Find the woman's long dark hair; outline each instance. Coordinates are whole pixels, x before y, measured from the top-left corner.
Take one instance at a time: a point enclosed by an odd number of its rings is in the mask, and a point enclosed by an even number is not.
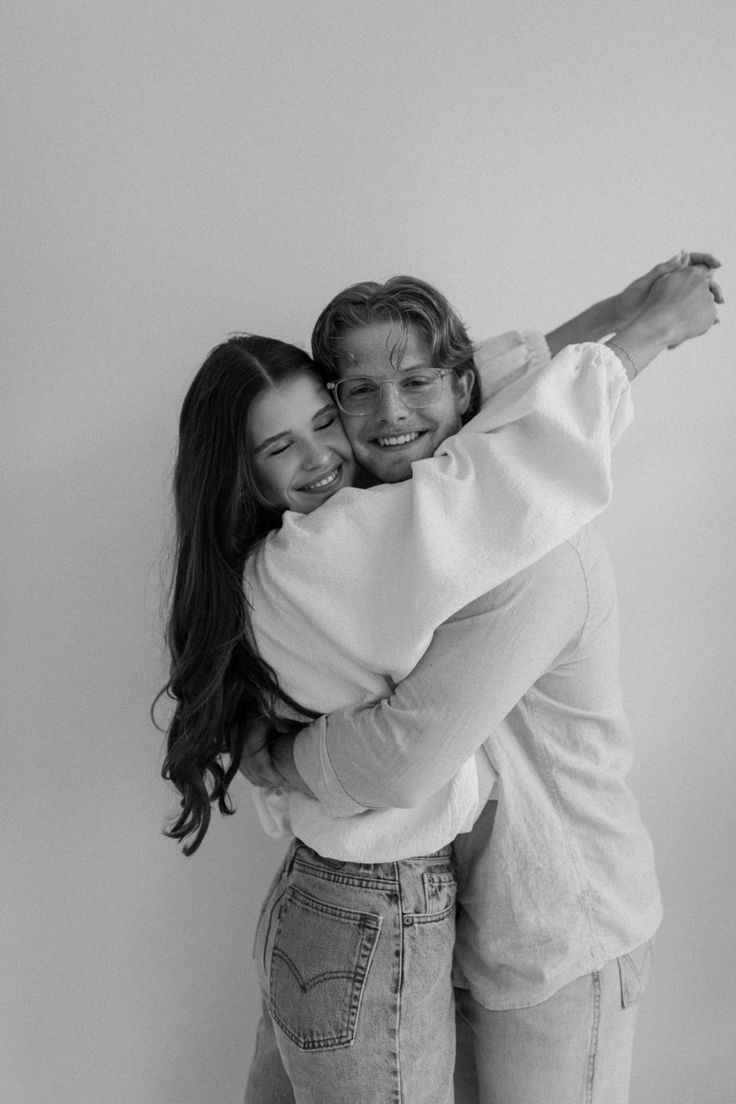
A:
[[[259,494],[253,478],[248,441],[248,414],[254,399],[266,389],[305,373],[316,374],[310,356],[296,347],[265,337],[238,334],[212,350],[191,384],[180,412],[178,453],[173,484],[177,533],[167,632],[171,660],[169,681],[161,692],[177,702],[168,730],[167,751],[161,774],[179,790],[181,812],[164,834],[181,841],[194,837],[183,849],[188,856],[198,848],[210,824],[212,802],[226,815],[234,811],[227,791],[240,765],[246,724],[256,717],[274,718],[279,701],[298,708],[280,689],[276,675],[258,654],[253,640],[249,605],[242,585],[246,557],[266,534],[280,524],[281,510],[267,505]],[[222,754],[229,756],[229,766],[223,765]]]

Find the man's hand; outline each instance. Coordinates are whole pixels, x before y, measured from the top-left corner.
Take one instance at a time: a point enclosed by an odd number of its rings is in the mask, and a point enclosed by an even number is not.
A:
[[[669,260],[659,264],[643,275],[634,280],[617,295],[613,298],[613,315],[617,321],[616,330],[628,325],[646,308],[648,297],[656,281],[663,277],[683,268],[698,267],[708,272],[710,291],[716,304],[724,303],[720,287],[711,274],[720,266],[720,262],[710,253],[682,251]]]

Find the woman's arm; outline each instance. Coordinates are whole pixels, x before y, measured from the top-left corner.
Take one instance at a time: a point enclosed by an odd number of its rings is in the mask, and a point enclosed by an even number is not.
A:
[[[414,669],[383,702],[335,711],[290,735],[278,735],[264,725],[249,731],[241,771],[255,786],[289,786],[319,800],[328,814],[340,818],[357,814],[368,808],[412,807],[443,788],[534,683],[564,654],[566,646],[577,639],[587,614],[587,597],[576,552],[566,544],[511,580],[465,607],[438,628],[427,651]]]
[[[667,261],[659,264],[632,282],[618,294],[598,302],[545,336],[552,356],[565,346],[582,342],[599,341],[617,333],[630,325],[644,309],[648,295],[657,280],[683,266],[702,266],[712,273],[721,263],[710,253],[682,251]],[[711,280],[712,289],[716,303],[722,303],[723,299],[718,285]]]
[[[413,464],[413,478],[402,483],[341,491],[311,515],[285,514],[280,531],[268,538],[249,562],[246,575],[259,651],[278,670],[284,689],[304,705],[322,711],[344,705],[366,691],[360,671],[380,672],[395,680],[409,672],[428,645],[435,628],[468,602],[508,579],[564,541],[606,508],[611,496],[611,436],[618,437],[631,416],[628,380],[615,353],[601,345],[587,345],[564,350],[556,359],[525,370],[488,407],[428,459]],[[318,700],[294,638],[296,623],[304,649],[324,646],[342,657],[342,670],[353,664],[360,690],[338,702]]]
[[[618,330],[608,344],[616,352],[622,354],[622,362],[631,381],[665,349],[673,348],[685,341],[706,332],[718,319],[716,305],[724,301],[719,286],[713,282],[710,269],[702,264],[680,267],[657,280],[647,297],[645,310],[627,325]]]
[[[437,626],[470,601],[515,575],[573,534],[605,508],[611,495],[610,450],[631,416],[625,355],[600,344],[567,347],[550,364],[510,351],[515,366],[486,409],[438,450],[436,456],[413,465],[413,478],[403,483],[342,492],[308,516],[286,513],[281,530],[268,539],[249,564],[248,577],[259,649],[279,672],[284,689],[304,705],[325,712],[361,698],[369,691],[366,670],[398,682],[417,663]],[[641,315],[615,338],[643,365],[666,348],[701,332],[715,320],[715,304],[706,266],[681,267],[656,281]],[[319,645],[324,672],[332,655],[340,658],[331,687],[317,688],[310,655]]]
[[[567,543],[490,594],[482,596],[440,627],[418,665],[385,701],[355,709],[342,710],[318,720],[295,737],[294,766],[333,816],[353,815],[365,808],[413,807],[446,784],[542,676],[564,662],[577,643],[589,606],[577,552]],[[277,752],[283,758],[284,744]]]

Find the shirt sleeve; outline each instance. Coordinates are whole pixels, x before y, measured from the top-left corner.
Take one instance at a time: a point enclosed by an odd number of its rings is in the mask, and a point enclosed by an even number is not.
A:
[[[482,596],[439,627],[426,654],[388,699],[363,707],[342,709],[307,726],[296,738],[294,750],[296,768],[325,808],[334,817],[351,816],[368,808],[409,807],[420,803],[447,783],[541,676],[564,657],[565,649],[577,642],[584,626],[588,607],[582,566],[574,549],[568,543],[493,592]]]
[[[515,575],[578,531],[605,508],[611,496],[611,447],[631,417],[628,379],[618,359],[605,345],[571,345],[551,361],[543,338],[518,335],[499,354],[498,338],[476,351],[486,403],[479,415],[443,444],[434,457],[414,464],[410,481],[363,490],[345,489],[308,516],[286,512],[280,530],[268,538],[250,562],[253,606],[267,605],[272,640],[292,638],[296,623],[313,639],[325,639],[350,662],[366,665],[395,681],[409,672],[428,645],[435,629],[461,607]]]

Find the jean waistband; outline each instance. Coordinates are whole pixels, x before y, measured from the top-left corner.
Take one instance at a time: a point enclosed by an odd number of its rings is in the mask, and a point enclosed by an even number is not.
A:
[[[287,857],[288,867],[292,866],[295,861],[299,860],[335,873],[341,873],[359,877],[364,876],[379,877],[394,880],[404,869],[421,864],[432,865],[439,862],[446,862],[452,856],[452,845],[447,845],[432,853],[384,863],[360,863],[323,856],[301,841],[296,839]]]

